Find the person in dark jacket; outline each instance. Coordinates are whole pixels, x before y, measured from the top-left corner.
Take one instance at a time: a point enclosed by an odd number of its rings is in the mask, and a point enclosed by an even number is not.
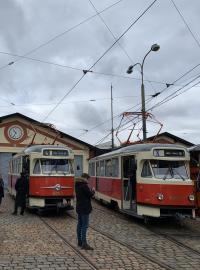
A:
[[[16,193],[15,206],[14,212],[11,214],[16,215],[17,215],[18,207],[22,207],[21,208],[20,214],[23,215],[26,207],[26,198],[28,194],[28,184],[27,179],[25,175],[26,174],[22,172],[20,178],[17,179],[15,186]]]
[[[4,182],[2,177],[0,174],[0,204],[1,206],[2,199],[4,196]]]
[[[93,250],[93,248],[92,247],[88,245],[86,237],[87,231],[89,224],[89,214],[90,214],[92,210],[91,199],[94,195],[95,191],[90,189],[88,186],[88,182],[87,181],[89,177],[89,175],[85,173],[84,172],[80,178],[76,178],[75,186],[76,198],[76,211],[78,215],[77,231],[78,247],[79,245],[82,249],[89,250]]]

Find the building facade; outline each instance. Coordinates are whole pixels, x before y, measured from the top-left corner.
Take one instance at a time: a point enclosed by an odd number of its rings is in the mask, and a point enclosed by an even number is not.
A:
[[[75,157],[75,175],[80,176],[84,172],[88,172],[88,160],[96,155],[100,154],[99,149],[93,146],[55,129],[54,125],[41,123],[24,115],[16,113],[0,117],[0,173],[5,181],[5,185],[7,185],[7,181],[9,164],[11,157],[15,154],[20,152],[29,145],[34,144],[51,144],[70,147],[74,151]]]

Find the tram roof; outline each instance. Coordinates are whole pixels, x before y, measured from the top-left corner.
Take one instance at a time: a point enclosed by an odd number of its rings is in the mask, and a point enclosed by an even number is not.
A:
[[[123,154],[125,154],[131,152],[137,152],[150,151],[154,148],[160,148],[158,147],[165,148],[174,148],[185,149],[187,152],[187,148],[183,146],[176,144],[162,144],[149,143],[145,144],[137,144],[131,145],[117,149],[108,153],[101,155],[95,158],[102,157],[104,157],[112,155]]]
[[[187,149],[191,152],[195,152],[193,151],[198,152],[200,151],[200,144],[193,146]]]
[[[34,146],[30,146],[25,149],[24,148],[24,153],[26,154],[34,152],[38,153],[42,152],[43,149],[60,149],[67,150],[71,150],[71,148],[64,147],[64,146],[48,145],[32,145]]]

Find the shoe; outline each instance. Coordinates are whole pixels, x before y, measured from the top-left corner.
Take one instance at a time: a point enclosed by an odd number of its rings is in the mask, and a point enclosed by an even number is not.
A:
[[[17,215],[17,212],[13,212],[12,215]]]
[[[84,246],[83,244],[82,249],[87,250],[94,250],[94,248],[93,248],[87,244],[85,245]]]
[[[25,214],[21,212],[20,215],[24,215]]]

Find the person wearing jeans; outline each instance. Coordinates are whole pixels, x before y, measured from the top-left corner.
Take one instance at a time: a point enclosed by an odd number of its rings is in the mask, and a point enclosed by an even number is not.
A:
[[[89,175],[85,173],[84,172],[80,178],[76,178],[75,188],[76,194],[76,211],[78,215],[77,232],[77,234],[78,246],[86,250],[93,250],[92,246],[88,246],[86,234],[87,236],[87,231],[89,224],[89,214],[90,214],[92,210],[91,199],[94,195],[95,191],[90,189],[88,186],[88,182],[87,181],[89,177]]]

